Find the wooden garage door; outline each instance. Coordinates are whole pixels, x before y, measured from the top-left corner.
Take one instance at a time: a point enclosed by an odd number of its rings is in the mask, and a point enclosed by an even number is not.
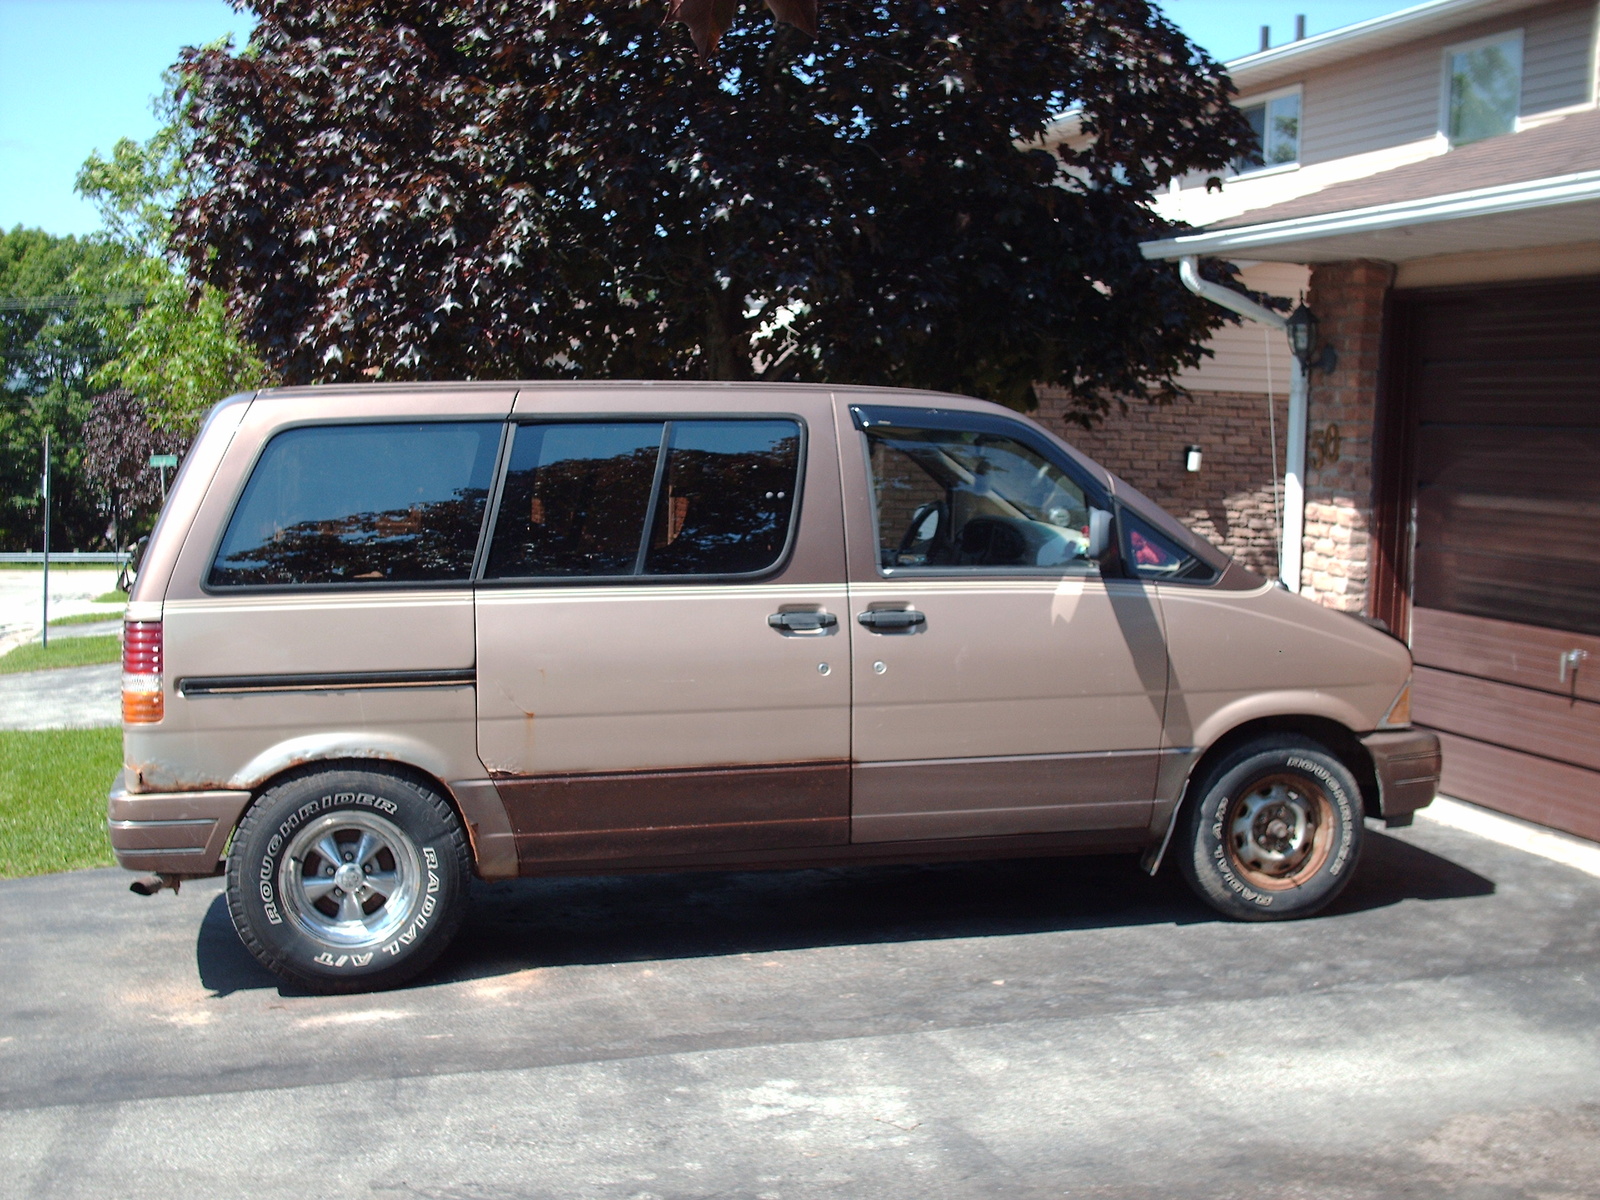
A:
[[[1444,792],[1592,838],[1600,838],[1600,281],[1585,281],[1459,290],[1406,300],[1407,368],[1416,453],[1412,642],[1418,666],[1414,705],[1416,720],[1439,731],[1445,747]]]

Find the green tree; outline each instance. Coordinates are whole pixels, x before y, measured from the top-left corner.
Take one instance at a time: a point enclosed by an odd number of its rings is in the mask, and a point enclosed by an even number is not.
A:
[[[553,376],[748,378],[898,384],[972,392],[1027,408],[1036,382],[1067,388],[1085,420],[1120,396],[1163,397],[1224,316],[1183,289],[1171,268],[1144,261],[1137,243],[1170,231],[1149,204],[1174,175],[1221,168],[1252,143],[1221,69],[1142,0],[863,0],[826,5],[816,38],[787,23],[733,20],[735,0],[596,0],[582,4],[506,4],[496,0],[252,0],[259,19],[247,54],[212,46],[183,56],[196,189],[179,203],[175,242],[193,275],[220,290],[249,340],[286,381]],[[1079,107],[1087,141],[1054,155],[1037,147],[1051,118]],[[689,22],[711,58],[702,62],[669,14]]]
[[[90,409],[93,376],[117,350],[105,316],[131,298],[117,292],[130,256],[120,247],[101,241],[58,236],[19,227],[0,235],[0,545],[9,550],[36,549],[40,545],[41,521],[39,498],[44,433],[51,433],[53,458],[53,541],[57,547],[92,548],[105,543],[106,514],[97,490],[83,476],[79,430]]]
[[[154,108],[163,125],[147,142],[119,139],[108,160],[92,153],[77,176],[77,191],[97,204],[109,239],[127,253],[115,283],[147,298],[139,308],[107,313],[106,322],[117,349],[92,380],[98,389],[126,388],[139,397],[156,427],[185,435],[193,432],[209,406],[230,393],[258,386],[269,378],[266,367],[243,340],[215,290],[190,284],[170,251],[174,209],[194,193],[196,186],[189,159],[190,125],[184,119],[179,75],[169,70]]]

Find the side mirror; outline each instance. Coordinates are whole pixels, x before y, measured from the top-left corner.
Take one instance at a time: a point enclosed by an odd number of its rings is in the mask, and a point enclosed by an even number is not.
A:
[[[1089,511],[1089,533],[1085,557],[1091,560],[1098,561],[1103,558],[1110,546],[1113,514],[1109,511],[1091,507]]]

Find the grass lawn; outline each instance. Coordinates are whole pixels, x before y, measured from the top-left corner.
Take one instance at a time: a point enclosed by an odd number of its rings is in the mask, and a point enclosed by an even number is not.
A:
[[[84,613],[50,620],[50,627],[98,623],[120,619],[122,613],[109,611],[97,613]]]
[[[114,864],[106,830],[106,793],[121,763],[121,729],[98,729],[0,732],[0,877],[14,877]]]
[[[118,636],[113,635],[62,638],[55,641],[46,649],[37,643],[24,644],[0,657],[0,674],[6,674],[46,669],[118,662],[122,656]]]
[[[128,593],[124,592],[119,589],[114,589],[95,598],[94,603],[120,603],[125,604],[128,600]]]

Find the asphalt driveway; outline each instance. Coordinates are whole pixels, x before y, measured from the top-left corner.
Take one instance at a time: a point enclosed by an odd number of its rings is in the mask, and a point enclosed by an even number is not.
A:
[[[0,883],[0,1195],[38,1196],[833,1197],[1580,1197],[1600,1194],[1600,878],[1433,823],[1373,837],[1362,870],[1335,912],[1310,922],[1248,926],[1216,922],[1171,879],[1147,880],[1122,859],[522,882],[482,887],[466,935],[430,980],[383,996],[320,998],[281,990],[239,947],[213,881],[144,900],[128,893],[123,872],[100,871]]]

